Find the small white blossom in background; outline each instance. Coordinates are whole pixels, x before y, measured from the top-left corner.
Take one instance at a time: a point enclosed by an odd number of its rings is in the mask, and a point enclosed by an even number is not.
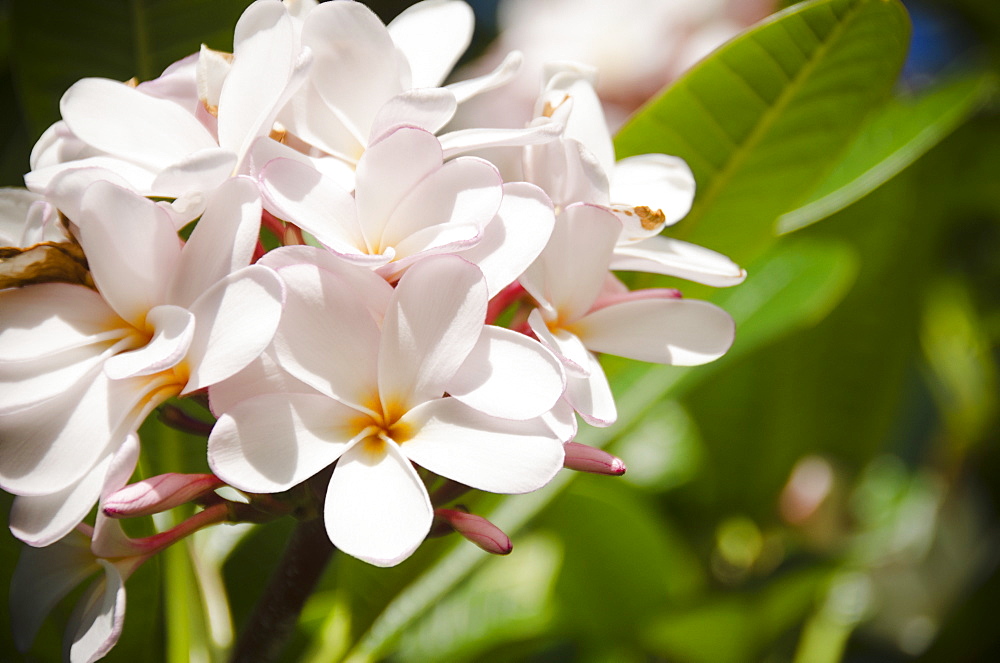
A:
[[[97,572],[66,642],[69,660],[96,660],[114,646],[124,619],[124,581],[147,558],[202,526],[228,521],[259,522],[288,515],[322,517],[329,540],[345,552],[380,567],[402,563],[427,537],[455,531],[493,554],[510,553],[511,540],[487,519],[450,504],[466,489],[521,494],[544,487],[562,467],[613,475],[625,472],[620,459],[573,442],[578,420],[605,427],[617,418],[613,393],[600,365],[598,352],[682,367],[712,361],[728,351],[735,335],[731,316],[713,304],[685,299],[674,289],[629,290],[612,270],[646,271],[724,287],[742,282],[745,272],[722,255],[659,234],[688,213],[696,184],[684,161],[667,154],[616,160],[593,66],[563,61],[537,73],[542,94],[524,101],[509,86],[523,58],[514,52],[481,77],[444,84],[472,36],[472,12],[459,0],[425,0],[386,26],[361,3],[257,0],[238,21],[232,55],[206,48],[172,65],[156,80],[136,83],[84,78],[65,92],[61,118],[37,142],[25,180],[28,189],[0,193],[0,486],[16,495],[10,530],[29,545],[18,567],[12,601],[30,607],[18,621],[17,645],[26,650],[49,608],[83,578]],[[206,437],[206,474],[165,473],[128,485],[139,452],[138,428],[153,411],[172,426]],[[512,127],[479,122],[454,131],[451,120],[478,97],[507,95],[522,107],[524,121]],[[137,517],[192,503],[203,508],[173,529],[139,541],[127,539],[114,518]],[[177,399],[205,406],[202,420],[177,405]],[[476,155],[499,149],[512,158],[498,163]],[[83,522],[96,502],[100,506],[94,528]],[[242,491],[245,501],[229,500],[219,488]]]

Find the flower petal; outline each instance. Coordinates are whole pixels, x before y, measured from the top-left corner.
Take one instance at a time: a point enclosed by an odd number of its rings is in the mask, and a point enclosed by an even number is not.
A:
[[[315,394],[268,394],[241,401],[224,414],[213,428],[208,445],[209,464],[218,476],[235,487],[254,493],[270,493],[284,491],[302,482],[335,462],[353,442],[358,431],[353,422],[361,413],[326,396]]]
[[[228,275],[250,264],[259,233],[262,209],[260,197],[253,181],[241,177],[229,179],[215,191],[204,213],[182,249],[170,296],[170,302],[185,307],[190,306],[203,292]]]
[[[460,104],[478,95],[503,86],[512,80],[522,65],[524,58],[520,52],[514,51],[507,54],[501,63],[493,71],[481,76],[449,84],[445,87],[453,93]]]
[[[303,264],[282,269],[280,273],[287,286],[285,310],[274,340],[275,355],[280,365],[295,377],[328,396],[363,409],[376,393],[379,332],[375,319],[369,314],[366,304],[344,279],[315,265]]]
[[[657,299],[635,300],[614,304],[593,312],[573,324],[573,328],[590,350],[651,362],[682,366],[699,365],[712,361],[723,355],[732,344],[735,332],[733,320],[725,311],[712,304],[696,300]]]
[[[149,342],[140,348],[110,357],[104,364],[105,373],[114,381],[132,377],[152,375],[176,366],[186,356],[195,334],[195,316],[185,309],[176,306],[162,305],[152,309],[147,316],[146,323],[153,328],[153,335]]]
[[[415,88],[426,88],[439,86],[468,47],[472,38],[474,23],[474,13],[466,2],[451,0],[433,0],[418,3],[406,9],[390,22],[387,28],[392,40],[410,64],[412,78],[411,85]]]
[[[447,387],[447,392],[466,405],[491,416],[521,420],[539,417],[551,409],[563,393],[565,381],[561,362],[538,342],[522,334],[494,326],[485,326],[476,345]]]
[[[93,277],[98,289],[120,316],[137,327],[142,328],[146,313],[155,306],[164,302],[167,287],[172,279],[180,254],[181,242],[168,215],[153,202],[134,193],[103,181],[98,181],[89,186],[83,196],[82,216],[78,221],[80,229],[80,242],[87,256]]]
[[[118,641],[124,624],[126,602],[124,580],[115,566],[103,559],[96,560],[104,569],[104,576],[95,581],[81,597],[67,627],[67,636],[64,642],[64,657],[68,660],[91,663],[105,656]]]
[[[236,154],[230,150],[218,148],[210,148],[188,155],[159,172],[150,186],[151,191],[163,197],[179,197],[190,191],[211,191],[224,182],[232,173],[237,163]]]
[[[555,221],[552,205],[545,193],[539,188],[524,182],[515,182],[503,184],[503,198],[496,216],[485,226],[478,242],[471,247],[457,252],[459,256],[477,265],[483,273],[488,287],[488,297],[492,298],[521,275],[539,255],[550,238]]]
[[[588,424],[599,427],[607,427],[617,420],[617,410],[611,390],[605,374],[598,360],[592,353],[589,353],[584,367],[588,373],[584,378],[571,374],[567,374],[567,386],[565,398]]]
[[[378,384],[383,406],[395,403],[406,407],[441,396],[449,382],[477,342],[484,325],[487,300],[485,282],[480,271],[474,265],[454,256],[434,256],[417,262],[403,275],[393,294],[393,302],[384,319],[378,358]]]
[[[264,266],[251,265],[225,277],[209,289],[190,306],[196,321],[195,332],[187,357],[190,375],[182,394],[186,394],[228,378],[241,370],[257,357],[270,343],[281,318],[284,299],[283,284],[274,271]]]
[[[124,157],[138,164],[158,170],[166,167],[201,149],[217,147],[214,139],[195,117],[174,103],[147,95],[120,82],[97,78],[84,78],[70,87],[60,101],[60,112],[73,134],[90,145],[111,155]]]
[[[741,283],[746,278],[746,272],[724,255],[697,245],[657,235],[633,244],[616,247],[610,265],[612,270],[649,272],[674,276],[716,287],[725,287]]]
[[[445,160],[457,155],[486,148],[511,146],[518,147],[549,142],[559,137],[563,130],[563,125],[553,122],[515,129],[501,128],[477,128],[452,131],[444,134],[439,139]]]
[[[15,645],[22,653],[28,651],[46,617],[54,606],[75,587],[100,568],[90,551],[90,538],[79,531],[71,531],[67,536],[49,546],[40,548],[22,547],[11,581],[10,592],[10,605],[17,607],[9,612]]]
[[[348,450],[339,460],[327,492],[325,508],[325,522],[328,535],[335,546],[353,556],[380,567],[394,566],[411,555],[428,534],[433,517],[432,508],[426,489],[413,467],[393,442],[385,442],[380,445],[361,443]]]
[[[562,444],[541,420],[513,421],[493,417],[472,409],[451,398],[443,398],[425,403],[410,411],[400,420],[414,429],[414,435],[400,446],[410,460],[437,474],[481,490],[500,493],[524,493],[538,489],[550,481],[563,465],[564,452]]]
[[[589,354],[582,342],[576,335],[558,327],[550,329],[546,324],[539,309],[535,309],[529,315],[528,320],[529,328],[538,340],[561,360],[568,374],[580,377],[585,377],[590,374],[586,368],[590,363]]]
[[[450,91],[439,88],[421,88],[403,92],[389,99],[379,110],[372,124],[370,139],[373,141],[388,131],[400,125],[406,125],[419,128],[435,134],[452,119],[457,108],[457,101]]]
[[[663,221],[654,228],[637,227],[625,228],[629,235],[622,239],[633,240],[654,235],[660,231],[664,225],[673,225],[689,212],[694,199],[695,181],[690,169],[681,158],[662,154],[644,154],[620,160],[609,174],[611,180],[610,197],[612,203],[633,206],[643,206],[663,212]]]

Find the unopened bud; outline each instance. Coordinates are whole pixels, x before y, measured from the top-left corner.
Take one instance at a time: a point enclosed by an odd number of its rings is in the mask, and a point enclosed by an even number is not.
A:
[[[512,545],[510,539],[503,531],[483,517],[453,509],[436,509],[435,516],[445,522],[461,535],[488,553],[499,555],[505,555],[511,553]]]
[[[159,475],[127,486],[106,497],[102,507],[105,515],[114,518],[122,518],[148,515],[161,512],[191,501],[224,485],[222,481],[212,474],[183,474],[170,473]]]
[[[626,472],[626,466],[622,460],[600,449],[574,442],[566,442],[564,446],[565,454],[564,465],[567,469],[605,475],[620,476]]]

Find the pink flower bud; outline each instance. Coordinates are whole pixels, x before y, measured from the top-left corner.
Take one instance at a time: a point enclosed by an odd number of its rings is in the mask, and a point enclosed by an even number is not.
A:
[[[483,517],[461,511],[450,509],[436,509],[434,515],[448,523],[458,533],[485,551],[492,554],[503,555],[509,554],[513,547],[507,535],[496,526]]]
[[[104,501],[102,506],[104,514],[113,518],[135,517],[161,512],[191,501],[225,484],[213,474],[184,474],[170,473],[160,475],[126,486],[108,496]]]
[[[626,472],[626,466],[622,460],[602,450],[575,442],[564,443],[565,454],[564,467],[573,470],[606,475],[620,476]]]

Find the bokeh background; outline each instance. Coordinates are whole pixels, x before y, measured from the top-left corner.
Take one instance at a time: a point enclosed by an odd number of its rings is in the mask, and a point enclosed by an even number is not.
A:
[[[734,351],[713,365],[689,371],[608,361],[624,420],[599,438],[630,467],[625,477],[567,476],[539,495],[504,498],[498,522],[515,523],[513,555],[492,559],[453,537],[429,542],[406,564],[387,571],[338,557],[307,607],[287,660],[330,661],[349,655],[401,661],[676,661],[682,663],[964,661],[1000,661],[1000,432],[997,367],[1000,328],[1000,124],[994,79],[1000,54],[1000,5],[994,0],[907,0],[914,29],[909,57],[895,92],[898,103],[918,108],[928,131],[899,162],[900,173],[836,214],[781,238],[747,264],[748,281],[716,299],[740,320]],[[58,96],[80,76],[147,79],[203,43],[226,50],[245,0],[182,0],[127,0],[84,1],[0,0],[0,185],[18,186],[34,139],[58,116]],[[532,57],[582,58],[601,68],[599,89],[616,124],[691,63],[777,6],[764,2],[657,0],[617,3],[478,1],[476,40],[463,66],[475,72],[478,59],[519,47]],[[221,606],[216,580],[224,585],[236,630],[249,614],[293,524],[281,522],[200,540],[143,569],[130,582],[125,635],[107,661],[217,660],[227,641],[226,622],[184,602]],[[0,610],[0,660],[55,660],[72,599],[58,609],[27,658],[13,652],[7,609]],[[516,123],[539,85],[529,78],[497,116]],[[8,587],[19,545],[5,529],[0,535],[0,586]],[[410,3],[372,0],[367,3],[387,21]],[[191,552],[222,567],[218,574],[177,557]],[[488,511],[498,500],[482,496],[472,506]],[[918,102],[937,93],[942,101],[928,110]],[[181,440],[194,459],[202,442]],[[708,289],[681,286],[695,297]],[[617,6],[613,17],[598,5]]]

